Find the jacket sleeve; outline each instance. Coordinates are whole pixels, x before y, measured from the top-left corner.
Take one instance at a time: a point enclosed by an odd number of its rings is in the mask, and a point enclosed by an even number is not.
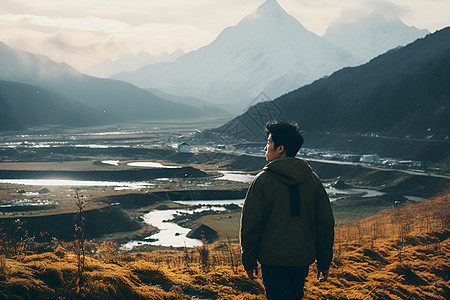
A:
[[[317,184],[316,187],[316,238],[317,264],[319,269],[329,269],[332,261],[333,253],[334,231],[335,223],[329,198],[323,185],[315,173],[314,175]]]
[[[263,230],[264,200],[264,196],[263,185],[259,179],[258,175],[251,184],[247,193],[244,203],[241,216],[240,233],[240,239],[242,254],[242,260],[245,270],[256,268],[256,262],[258,254],[258,243]]]

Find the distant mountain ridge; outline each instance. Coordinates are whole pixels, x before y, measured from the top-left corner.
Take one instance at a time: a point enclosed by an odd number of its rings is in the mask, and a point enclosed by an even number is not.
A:
[[[55,93],[39,87],[14,82],[0,81],[0,130],[19,130],[24,129],[30,126],[51,126],[55,125],[74,126],[86,126],[99,124],[103,122],[106,123],[106,120],[98,120],[99,116],[90,111],[87,107],[68,101],[61,96]]]
[[[450,28],[450,26],[403,47],[392,50],[359,67],[345,68],[336,72],[327,78],[323,78],[276,99],[271,102],[261,103],[251,107],[247,112],[214,131],[215,133],[235,140],[242,139],[264,141],[264,134],[262,128],[266,122],[272,119],[284,119],[298,122],[307,134],[323,134],[392,137],[408,141],[416,139],[434,141],[450,142]],[[439,153],[450,156],[450,148],[447,144],[447,153]],[[424,157],[434,158],[431,154],[423,153]]]
[[[145,65],[164,62],[168,62],[172,61],[185,54],[184,50],[178,49],[171,54],[165,53],[155,56],[141,50],[137,55],[128,54],[124,54],[120,56],[117,60],[113,61],[109,59],[105,60],[94,65],[84,70],[84,73],[94,76],[99,77],[105,78],[124,71],[132,71],[137,69]]]
[[[411,42],[425,35],[425,31],[411,28],[400,22],[388,22],[382,17],[375,14],[368,19],[355,25],[337,26],[330,27],[325,39],[309,31],[297,20],[280,7],[276,0],[267,0],[253,13],[247,16],[235,26],[227,28],[210,44],[183,56],[173,62],[149,65],[132,72],[124,72],[111,77],[129,82],[144,88],[156,88],[168,93],[193,97],[215,103],[240,104],[241,108],[247,106],[262,92],[272,99],[327,75],[343,67],[354,66],[396,46]],[[385,38],[389,40],[385,46],[376,44]],[[405,27],[409,28],[408,34],[404,37]],[[368,27],[375,34],[369,34]],[[351,47],[344,47],[348,43]]]
[[[86,108],[86,113],[95,114],[98,124],[140,120],[148,120],[196,118],[202,116],[202,112],[197,108],[189,105],[177,103],[163,99],[128,83],[115,80],[97,78],[80,73],[65,63],[56,63],[47,57],[13,49],[0,42],[0,80],[20,83],[38,87],[59,94],[61,102],[64,98],[65,103],[71,103]]]
[[[419,38],[421,38],[430,33],[427,29],[420,30],[413,26],[408,26],[400,21],[399,18],[389,21],[378,10],[366,17],[352,24],[341,21],[337,22],[332,22],[326,32],[323,38],[332,44],[351,53],[357,58],[359,63],[364,63],[377,56],[384,53],[389,50],[400,46],[404,46]]]
[[[227,109],[227,105],[222,105],[222,107],[219,105],[212,105],[212,104],[196,98],[172,95],[161,91],[157,89],[148,88],[144,90],[146,90],[157,96],[162,98],[168,100],[179,103],[191,105],[196,107],[200,109],[206,116],[211,117],[232,117],[232,116]]]

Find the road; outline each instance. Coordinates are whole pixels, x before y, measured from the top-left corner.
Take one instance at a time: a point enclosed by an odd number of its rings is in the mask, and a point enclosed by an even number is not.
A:
[[[346,165],[352,165],[356,166],[358,165],[366,168],[384,171],[396,171],[401,172],[412,175],[424,176],[428,176],[441,178],[450,179],[450,176],[448,175],[439,174],[435,173],[428,173],[424,171],[420,170],[415,170],[395,169],[385,168],[377,166],[370,165],[359,163],[361,162],[351,162],[339,161],[320,159],[308,158],[304,160],[311,161],[333,164]]]

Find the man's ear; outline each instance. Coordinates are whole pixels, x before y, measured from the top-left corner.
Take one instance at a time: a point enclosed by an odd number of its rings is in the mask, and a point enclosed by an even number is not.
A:
[[[276,150],[277,152],[281,154],[282,153],[286,150],[285,149],[284,145],[279,145],[277,149]]]

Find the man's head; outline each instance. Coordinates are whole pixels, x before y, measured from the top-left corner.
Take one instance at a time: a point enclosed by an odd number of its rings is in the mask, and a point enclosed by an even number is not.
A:
[[[266,152],[266,157],[269,162],[275,159],[283,157],[295,157],[297,153],[303,144],[303,134],[300,128],[297,123],[292,122],[280,121],[271,121],[266,124],[265,129],[267,136],[267,144],[264,149]]]

